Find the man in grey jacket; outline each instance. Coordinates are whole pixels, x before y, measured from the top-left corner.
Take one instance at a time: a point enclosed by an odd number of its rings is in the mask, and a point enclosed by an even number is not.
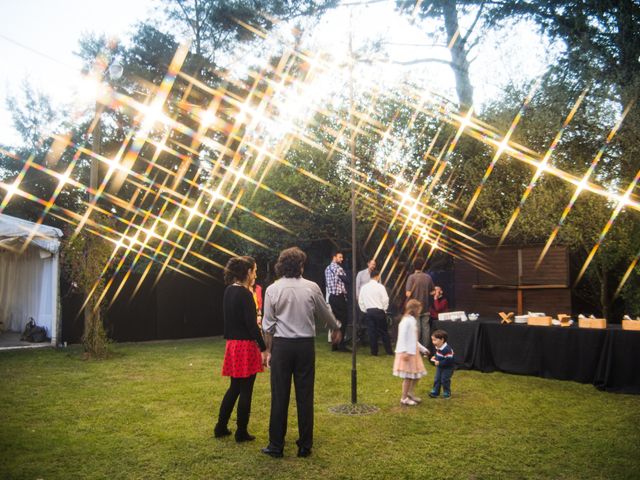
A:
[[[298,418],[299,439],[297,441],[299,457],[308,457],[311,453],[313,438],[313,431],[315,364],[315,322],[319,321],[327,324],[334,331],[332,340],[335,344],[341,341],[340,324],[335,318],[323,297],[321,290],[317,284],[302,277],[307,255],[296,246],[282,251],[275,267],[276,275],[280,278],[266,289],[264,301],[264,313],[262,325],[267,349],[267,364],[271,369],[271,407],[269,431],[269,445],[262,449],[262,453],[278,458],[283,456],[292,378],[294,383]]]

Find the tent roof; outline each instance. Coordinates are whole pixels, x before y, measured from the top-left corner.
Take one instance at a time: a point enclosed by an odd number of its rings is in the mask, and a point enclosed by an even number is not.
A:
[[[60,239],[63,235],[62,231],[56,228],[35,223],[0,213],[0,248],[16,249],[16,246],[28,241],[38,247],[49,252],[54,254],[58,252],[60,244]]]

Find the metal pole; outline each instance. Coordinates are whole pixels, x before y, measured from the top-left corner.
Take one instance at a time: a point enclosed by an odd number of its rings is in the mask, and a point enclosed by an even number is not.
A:
[[[356,365],[357,335],[356,322],[357,318],[356,291],[357,255],[356,211],[355,169],[355,136],[356,132],[354,124],[355,118],[353,114],[354,104],[353,69],[354,60],[353,57],[352,30],[350,27],[349,32],[349,58],[350,62],[349,73],[349,94],[350,98],[349,105],[349,121],[352,131],[350,141],[350,151],[351,157],[350,161],[351,169],[351,226],[352,248],[352,267],[351,290],[352,307],[351,311],[352,321],[352,365],[351,388],[351,400],[352,404],[357,403],[357,370]],[[350,26],[352,19],[352,11],[350,11]]]

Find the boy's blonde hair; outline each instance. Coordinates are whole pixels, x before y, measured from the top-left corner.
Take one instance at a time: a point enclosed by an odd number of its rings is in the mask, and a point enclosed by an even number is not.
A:
[[[422,302],[415,299],[411,299],[406,303],[404,311],[404,315],[410,315],[416,318],[419,316],[422,310]]]

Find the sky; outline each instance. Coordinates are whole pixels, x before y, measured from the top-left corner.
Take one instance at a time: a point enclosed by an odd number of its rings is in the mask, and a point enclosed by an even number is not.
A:
[[[0,144],[16,144],[20,139],[11,124],[11,117],[6,108],[6,96],[19,94],[22,82],[26,79],[36,88],[50,95],[55,105],[69,102],[80,78],[80,60],[73,54],[82,35],[90,32],[117,37],[125,41],[138,20],[151,18],[156,0],[22,0],[18,1],[0,0],[0,74]],[[389,58],[402,61],[428,57],[449,58],[446,49],[431,46],[433,39],[425,35],[425,25],[411,25],[407,18],[395,15],[393,8],[394,1],[384,2],[348,8],[342,7],[328,14],[311,37],[318,48],[330,51],[346,50],[350,31],[352,32],[356,49],[372,39],[382,38],[386,39]],[[477,103],[483,103],[499,95],[504,82],[537,76],[548,62],[549,48],[527,24],[484,40],[471,69]],[[432,63],[409,66],[389,66],[385,71],[391,76],[413,79],[418,78],[431,79],[434,90],[453,95],[453,74],[448,67]]]
[[[73,53],[78,47],[78,42],[83,34],[91,32],[125,37],[136,20],[143,18],[150,10],[152,0],[18,0],[0,0],[0,75],[0,143],[10,143],[18,138],[11,125],[11,117],[6,108],[6,95],[17,95],[24,78],[41,90],[51,95],[55,102],[63,102],[68,99],[79,77],[80,61]]]

